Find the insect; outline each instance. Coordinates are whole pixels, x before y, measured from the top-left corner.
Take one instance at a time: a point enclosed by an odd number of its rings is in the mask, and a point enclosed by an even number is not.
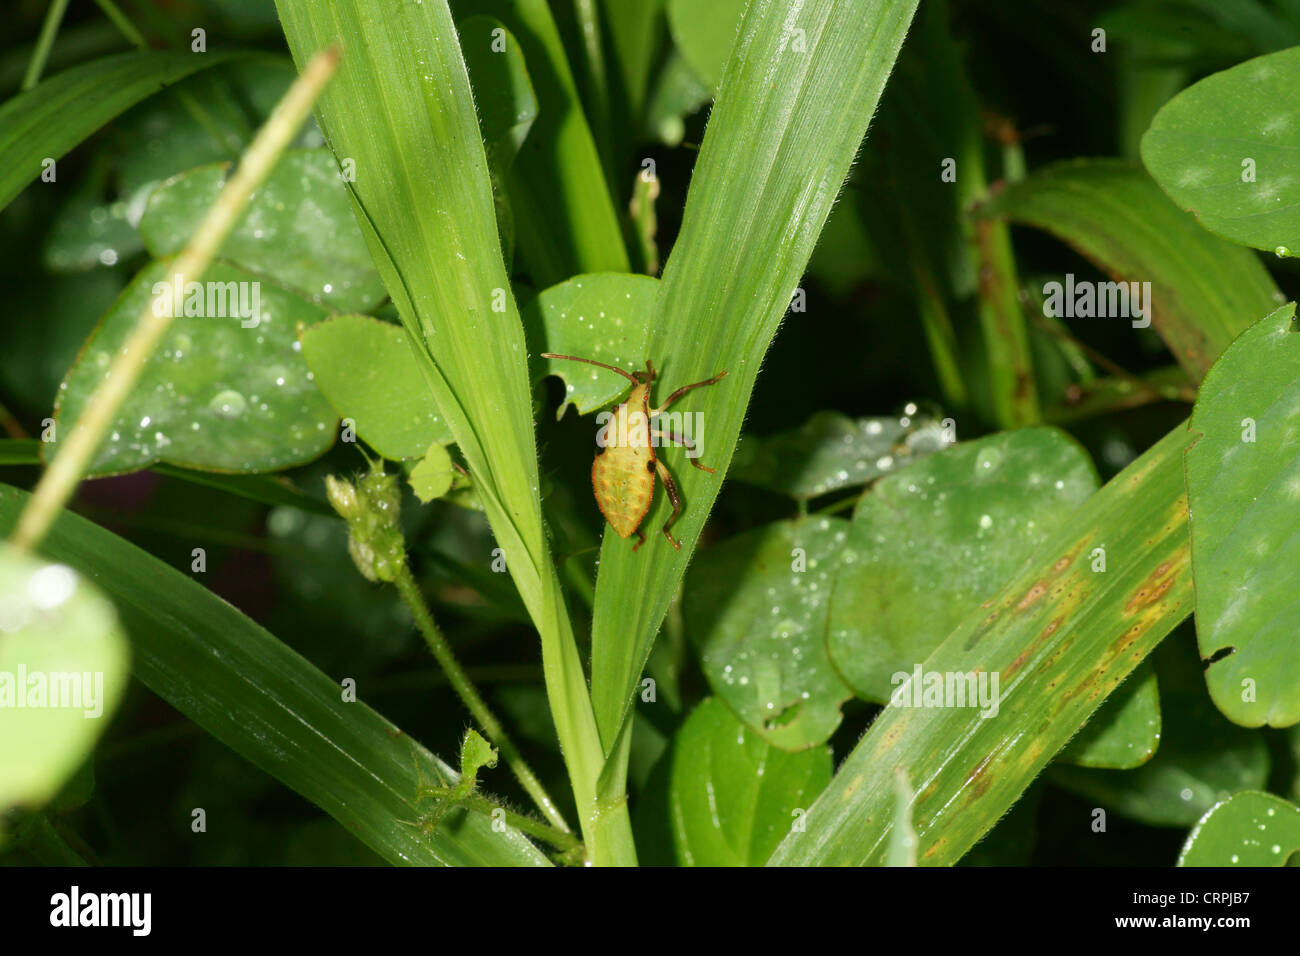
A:
[[[681,498],[671,473],[655,453],[656,441],[666,441],[681,445],[694,453],[695,447],[687,437],[655,429],[653,419],[690,390],[715,384],[728,373],[725,369],[710,379],[683,386],[674,391],[658,409],[649,407],[650,388],[657,375],[649,359],[645,371],[631,372],[589,359],[543,352],[542,357],[583,362],[613,371],[632,382],[633,388],[627,400],[616,408],[606,426],[604,448],[596,455],[592,469],[592,481],[598,507],[615,532],[626,539],[634,532],[639,536],[634,552],[645,542],[645,534],[639,527],[651,504],[656,473],[663,484],[674,510],[662,529],[669,542],[678,550],[682,547],[669,530],[682,512]],[[690,457],[693,466],[708,473],[715,471]]]

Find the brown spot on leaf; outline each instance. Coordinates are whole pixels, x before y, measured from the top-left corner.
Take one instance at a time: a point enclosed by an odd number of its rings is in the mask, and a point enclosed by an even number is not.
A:
[[[1047,588],[1044,582],[1039,581],[1027,592],[1016,608],[1019,611],[1023,611],[1035,603],[1047,592]]]
[[[1125,605],[1125,615],[1131,615],[1142,609],[1159,603],[1169,591],[1178,578],[1177,572],[1170,573],[1173,568],[1173,561],[1164,561],[1146,578]]]

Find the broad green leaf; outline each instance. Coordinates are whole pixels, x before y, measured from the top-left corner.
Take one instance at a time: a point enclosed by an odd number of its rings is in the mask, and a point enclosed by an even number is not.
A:
[[[1091,159],[1062,162],[1044,168],[998,194],[987,206],[988,213],[1047,230],[1082,253],[1109,277],[1120,282],[1149,283],[1150,322],[1194,380],[1200,380],[1216,358],[1253,319],[1275,309],[1281,300],[1275,284],[1254,254],[1206,233],[1193,217],[1177,209],[1142,170],[1124,161]],[[1080,322],[1141,323],[1146,319],[1123,317],[1076,319]],[[1067,276],[1059,276],[1063,300]]]
[[[1153,758],[1133,770],[1084,769],[1056,766],[1049,771],[1049,778],[1112,812],[1155,826],[1190,826],[1212,805],[1239,790],[1265,786],[1270,762],[1265,740],[1260,735],[1232,725],[1218,713],[1206,695],[1199,661],[1189,642],[1179,641],[1175,635],[1152,655],[1161,686],[1164,720],[1158,749]]]
[[[893,417],[853,419],[832,410],[814,413],[805,424],[796,429],[767,436],[743,435],[732,462],[730,478],[804,500],[844,488],[865,485],[945,446],[949,434],[938,420],[920,412]]]
[[[7,544],[0,544],[0,811],[17,805],[35,810],[54,797],[88,757],[108,723],[128,682],[129,649],[115,610],[99,588],[67,566],[21,553]]]
[[[510,205],[514,214],[518,252],[536,287],[550,286],[579,273],[629,271],[628,259],[614,203],[559,34],[546,0],[464,0],[455,4],[457,11],[497,17],[520,43],[538,101],[538,114],[509,176]],[[460,38],[461,46],[491,45],[493,36],[467,22]]]
[[[369,311],[385,298],[384,288],[353,215],[340,168],[328,149],[287,151],[255,193],[218,254],[229,263],[262,275],[318,304],[342,311]],[[168,180],[152,192],[139,228],[148,249],[157,259],[175,254],[184,248],[220,192],[232,168],[228,162],[199,167]]]
[[[841,518],[813,517],[764,526],[700,551],[684,585],[684,618],[713,692],[766,741],[785,750],[800,750],[825,742],[841,722],[840,706],[852,693],[835,671],[824,649],[830,595],[850,526]]]
[[[384,457],[394,460],[423,456],[431,442],[444,444],[452,440],[451,432],[440,415],[424,379],[419,362],[402,328],[367,316],[340,315],[307,328],[301,333],[302,353],[317,386],[342,418],[353,419],[358,435]]]
[[[763,357],[785,312],[864,134],[916,8],[916,0],[863,0],[853,4],[813,0],[796,7],[774,0],[751,0],[724,73],[692,179],[680,231],[664,272],[646,353],[664,373],[660,390],[702,380],[725,368],[730,374],[717,385],[690,393],[681,403],[681,411],[702,414],[706,434],[700,450],[715,475],[684,466],[675,469],[685,508],[674,529],[683,549],[675,552],[661,536],[633,554],[627,542],[607,533],[603,541],[593,617],[592,695],[606,751],[628,736],[622,727],[645,662],[728,468]],[[671,511],[660,494],[646,518],[646,527],[661,528]],[[625,759],[625,749],[612,753],[615,767]],[[791,30],[801,30],[802,44],[791,43]],[[676,461],[671,449],[665,457],[672,468]]]
[[[1201,226],[1223,237],[1261,250],[1300,250],[1300,194],[1294,174],[1294,153],[1300,146],[1300,130],[1289,107],[1300,79],[1300,46],[1256,58],[1205,78],[1173,98],[1156,116],[1141,143],[1142,158],[1148,170],[1179,207],[1193,212]]]
[[[126,109],[188,75],[228,60],[231,54],[214,53],[197,56],[187,53],[157,52],[132,52],[105,57],[67,70],[0,104],[0,208],[4,208],[26,185],[42,176],[46,169],[45,158],[57,160]]]
[[[1196,596],[1196,623],[1201,656],[1210,662],[1205,675],[1213,701],[1228,718],[1243,726],[1289,726],[1300,722],[1300,605],[1296,603],[1293,569],[1300,556],[1295,517],[1300,493],[1300,334],[1296,334],[1294,302],[1274,312],[1241,336],[1216,363],[1202,384],[1189,428],[1196,437],[1186,457]]]
[[[670,756],[669,809],[678,862],[686,866],[760,866],[830,780],[831,764],[829,749],[822,747],[794,755],[777,750],[741,724],[719,699],[710,697],[698,705],[674,737]]]
[[[859,697],[884,704],[974,607],[993,595],[1099,486],[1089,456],[1065,433],[1046,427],[999,433],[973,442],[959,444],[883,479],[859,501],[841,551],[839,572],[829,604],[826,642],[829,655],[838,673]]]
[[[336,42],[348,51],[317,105],[317,116],[335,154],[355,158],[360,175],[349,185],[359,223],[418,359],[421,372],[471,474],[475,489],[523,602],[540,634],[548,694],[578,808],[586,848],[593,863],[632,863],[635,859],[626,805],[598,805],[597,790],[603,759],[584,670],[544,533],[525,337],[502,256],[487,161],[463,57],[446,0],[385,4],[381,14],[362,0],[338,0],[327,7],[305,0],[278,0],[277,7],[290,49],[298,63]],[[590,168],[563,149],[561,130],[571,129],[591,141],[576,111],[552,113],[547,126],[548,92],[538,75],[547,71],[544,51],[535,58],[518,23],[500,16],[523,45],[543,110],[514,168],[542,178],[536,195],[583,219],[600,207],[599,166],[592,154]],[[573,238],[568,212],[536,217],[545,223],[544,249],[563,250]],[[598,228],[581,234],[608,256],[612,245],[623,259],[618,226],[610,215],[611,238]],[[543,0],[519,0],[531,19],[524,26],[555,29]],[[517,218],[522,211],[517,193],[511,198]]]
[[[739,27],[745,11],[747,0],[713,0],[703,4],[696,0],[668,0],[668,22],[677,49],[703,83],[710,89],[716,89],[720,83],[728,56],[736,39]],[[790,43],[796,38],[792,35],[786,39]]]
[[[186,289],[181,308],[201,311],[176,317],[113,423],[90,468],[89,475],[127,473],[160,462],[224,472],[256,472],[283,469],[319,456],[334,442],[334,415],[314,384],[297,348],[296,325],[320,320],[322,309],[234,267],[214,262],[200,287]],[[174,282],[166,262],[154,262],[139,273],[99,323],[61,387],[55,415],[57,429],[71,429],[141,313],[155,295],[155,284]]]
[[[1189,835],[1176,864],[1181,867],[1285,867],[1292,855],[1300,851],[1300,807],[1269,793],[1244,790],[1213,806],[1199,821]]]
[[[976,607],[922,665],[926,673],[955,676],[998,676],[999,710],[995,718],[968,707],[888,706],[845,760],[829,787],[809,811],[806,832],[788,835],[769,863],[780,865],[869,864],[884,862],[895,798],[888,768],[904,765],[917,796],[911,811],[919,839],[918,862],[927,865],[954,864],[1016,801],[1042,769],[1152,649],[1191,609],[1190,560],[1180,456],[1190,439],[1181,425],[1091,497],[983,607]],[[1107,556],[1107,572],[1092,572],[1090,555],[1104,545]]]
[[[1083,767],[1113,769],[1133,769],[1150,760],[1160,745],[1162,730],[1161,706],[1157,679],[1149,664],[1144,661],[1117,691],[1111,694],[1080,731],[1058,755],[1057,761]]]
[[[444,445],[434,442],[427,450],[425,455],[410,473],[409,482],[417,498],[423,503],[427,503],[446,494],[451,489],[455,475],[451,458]]]
[[[448,785],[456,780],[451,769],[362,702],[346,702],[339,684],[230,605],[197,583],[120,538],[71,513],[63,513],[43,545],[43,552],[94,580],[115,603],[132,648],[132,673],[156,694],[236,752],[323,809],[360,840],[393,864],[496,865],[545,865],[546,859],[513,828],[497,833],[487,815],[459,810],[429,837],[416,825],[418,777]],[[29,495],[0,484],[0,529],[11,529]]]
[[[609,273],[579,276],[543,291],[522,308],[531,355],[547,352],[587,358],[630,371],[645,370],[646,348],[659,282],[647,276]],[[556,414],[561,417],[570,403],[583,415],[623,398],[630,386],[627,379],[605,370],[565,360],[537,359],[542,374],[556,374],[566,383],[566,395]]]

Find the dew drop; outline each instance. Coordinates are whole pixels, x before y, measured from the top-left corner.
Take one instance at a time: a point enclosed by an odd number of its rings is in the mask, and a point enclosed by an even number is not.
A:
[[[237,418],[246,410],[247,402],[242,394],[232,389],[228,389],[216,394],[209,404],[210,409],[222,418],[231,419]]]
[[[27,590],[29,599],[39,609],[50,610],[64,603],[74,593],[76,586],[75,572],[63,565],[49,565],[36,572],[29,581]]]

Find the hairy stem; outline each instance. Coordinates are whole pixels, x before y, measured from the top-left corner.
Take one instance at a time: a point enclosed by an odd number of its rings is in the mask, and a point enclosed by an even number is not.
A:
[[[393,582],[413,616],[418,628],[453,688],[484,732],[487,739],[497,747],[520,783],[554,828],[569,834],[570,829],[554,802],[498,719],[483,699],[435,623],[424,601],[408,565],[403,561],[395,575]]]

